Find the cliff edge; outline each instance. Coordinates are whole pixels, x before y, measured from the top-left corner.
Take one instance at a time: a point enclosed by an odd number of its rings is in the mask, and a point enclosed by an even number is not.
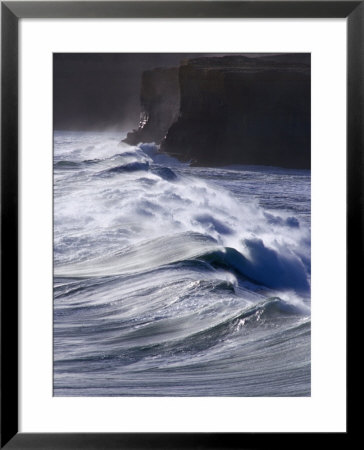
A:
[[[143,73],[141,96],[142,111],[139,129],[129,133],[125,141],[131,144],[153,141],[161,145],[161,151],[196,165],[217,166],[233,164],[265,165],[304,169],[310,169],[311,107],[310,54],[280,54],[265,56],[232,55],[221,57],[205,57],[183,61],[178,69],[157,69]]]
[[[141,142],[154,142],[159,144],[165,136],[170,127],[176,120],[178,116],[180,107],[179,68],[159,68],[143,72],[142,76],[140,100],[141,106],[139,128],[128,133],[124,141],[131,145],[135,145]]]

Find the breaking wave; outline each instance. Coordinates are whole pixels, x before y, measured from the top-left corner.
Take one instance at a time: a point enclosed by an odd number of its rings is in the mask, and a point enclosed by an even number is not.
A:
[[[54,194],[54,395],[178,395],[284,396],[310,395],[310,172],[269,168],[197,168],[160,154],[155,144],[144,144],[134,147],[120,144],[120,136],[104,134],[55,133]]]

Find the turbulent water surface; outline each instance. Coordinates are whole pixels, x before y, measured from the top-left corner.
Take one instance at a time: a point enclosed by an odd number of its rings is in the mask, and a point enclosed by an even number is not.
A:
[[[160,154],[154,144],[141,144],[136,147],[120,144],[120,134],[55,132],[54,141],[54,396],[310,396],[310,172],[256,167],[196,168]]]

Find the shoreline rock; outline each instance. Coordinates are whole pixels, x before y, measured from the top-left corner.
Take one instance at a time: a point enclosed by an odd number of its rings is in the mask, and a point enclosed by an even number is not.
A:
[[[310,54],[280,54],[266,56],[231,55],[222,57],[204,57],[183,61],[178,68],[155,69],[144,73],[141,91],[141,121],[138,129],[128,134],[125,142],[134,145],[140,142],[154,142],[160,145],[161,152],[171,155],[183,161],[192,161],[192,165],[211,166],[222,166],[234,164],[266,165],[300,169],[310,169],[311,113],[311,100]]]

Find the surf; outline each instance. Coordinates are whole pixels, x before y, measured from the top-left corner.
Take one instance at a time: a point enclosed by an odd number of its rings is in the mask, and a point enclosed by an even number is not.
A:
[[[128,395],[308,395],[310,390],[310,172],[260,167],[203,168],[190,166],[160,152],[159,147],[152,143],[131,146],[120,143],[120,135],[103,133],[56,133],[54,164],[54,343],[55,395]],[[221,377],[231,380],[221,387]],[[296,347],[293,355],[289,353],[289,345]]]

